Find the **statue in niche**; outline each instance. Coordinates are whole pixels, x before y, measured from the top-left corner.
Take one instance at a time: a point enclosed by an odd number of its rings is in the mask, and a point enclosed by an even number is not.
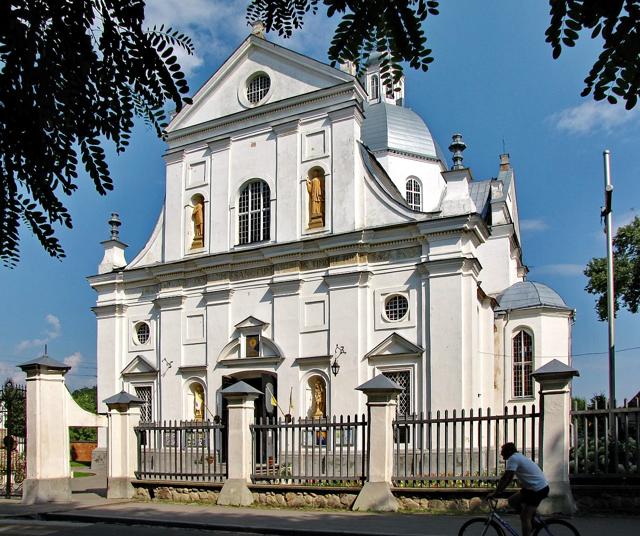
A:
[[[324,173],[318,168],[314,168],[310,173],[306,181],[309,198],[309,228],[313,228],[324,227]]]
[[[201,384],[194,384],[193,389],[194,400],[193,411],[195,420],[204,420],[204,390]]]
[[[320,377],[315,377],[313,380],[311,385],[312,389],[312,407],[310,412],[312,418],[321,418],[325,416],[326,412],[326,393],[324,381]]]
[[[204,200],[199,197],[195,202],[192,213],[193,229],[193,239],[191,249],[201,248],[204,247]]]

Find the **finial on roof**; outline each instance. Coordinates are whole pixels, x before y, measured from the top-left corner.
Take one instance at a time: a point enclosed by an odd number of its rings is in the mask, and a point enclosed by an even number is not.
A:
[[[266,27],[263,22],[258,20],[258,21],[253,22],[252,25],[251,34],[262,39],[265,39]]]
[[[499,170],[502,171],[507,171],[511,169],[510,160],[510,156],[508,153],[504,153],[500,155],[500,165]]]
[[[108,222],[111,227],[111,240],[119,240],[119,228],[122,223],[119,217],[118,213],[113,212]]]
[[[350,60],[345,60],[341,62],[340,61],[339,68],[340,70],[354,76],[357,74],[356,66],[354,62]]]
[[[454,134],[452,137],[452,142],[449,147],[449,149],[453,155],[452,159],[453,161],[453,165],[451,169],[463,169],[464,167],[462,163],[463,159],[462,153],[467,147],[464,142],[461,134]]]

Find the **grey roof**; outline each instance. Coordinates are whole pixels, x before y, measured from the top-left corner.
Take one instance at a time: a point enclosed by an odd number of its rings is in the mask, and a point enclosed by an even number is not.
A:
[[[134,404],[139,405],[144,403],[144,400],[141,399],[122,390],[121,392],[106,399],[102,401],[107,405],[118,404]]]
[[[485,180],[483,181],[471,181],[470,186],[470,196],[480,214],[484,217],[488,214],[491,184],[491,180]]]
[[[365,119],[362,128],[362,140],[373,152],[388,149],[439,160],[445,163],[445,159],[427,126],[420,116],[410,109],[405,107],[384,102],[373,104],[366,104],[364,108]]]
[[[224,395],[240,395],[259,394],[263,394],[262,392],[256,389],[243,381],[238,381],[232,385],[222,390],[221,393]]]
[[[555,376],[579,376],[579,371],[567,365],[556,359],[553,360],[541,367],[535,370],[533,374],[534,378],[540,376],[548,376],[546,377]]]
[[[503,311],[543,306],[562,309],[570,309],[559,295],[559,294],[544,284],[530,281],[524,281],[515,283],[505,290],[497,299],[499,306],[496,310]]]
[[[23,370],[37,366],[42,366],[50,368],[50,369],[67,370],[71,369],[71,367],[65,364],[50,358],[48,355],[45,354],[31,361],[19,365],[17,366]]]
[[[402,392],[403,388],[383,374],[379,374],[372,379],[355,388],[365,392]]]

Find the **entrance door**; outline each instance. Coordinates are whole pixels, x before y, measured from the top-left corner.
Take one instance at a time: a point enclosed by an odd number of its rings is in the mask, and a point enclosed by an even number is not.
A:
[[[222,381],[222,387],[223,389],[232,385],[239,381],[243,381],[263,393],[255,400],[254,419],[254,423],[266,422],[266,418],[272,418],[277,417],[277,409],[271,402],[271,396],[277,394],[277,376],[269,373],[253,373],[256,375],[251,376],[243,374],[235,376],[223,376]],[[278,451],[273,439],[264,434],[255,434],[255,461],[259,462],[273,456],[273,453]],[[222,405],[222,418],[226,431],[228,426],[228,408],[227,401],[223,396]],[[226,440],[225,443],[224,441],[226,455]]]

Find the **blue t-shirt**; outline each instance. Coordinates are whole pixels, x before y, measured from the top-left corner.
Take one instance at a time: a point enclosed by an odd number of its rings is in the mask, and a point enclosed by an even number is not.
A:
[[[513,453],[506,461],[506,470],[514,472],[516,477],[521,484],[522,488],[534,491],[538,491],[549,485],[540,467],[530,459],[520,453]]]

